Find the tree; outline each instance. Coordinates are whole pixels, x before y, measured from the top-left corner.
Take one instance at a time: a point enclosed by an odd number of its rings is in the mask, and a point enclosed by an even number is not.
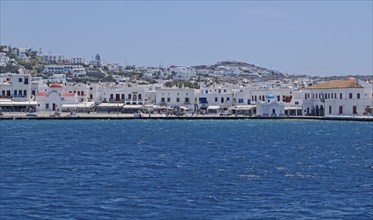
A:
[[[18,73],[19,67],[11,64],[4,67],[2,66],[0,66],[0,73],[9,73],[7,72],[14,73]]]

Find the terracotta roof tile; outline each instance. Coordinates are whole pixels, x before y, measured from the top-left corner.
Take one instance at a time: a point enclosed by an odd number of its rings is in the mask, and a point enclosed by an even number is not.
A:
[[[46,96],[46,92],[40,92],[36,95],[39,96]]]
[[[349,80],[334,80],[318,83],[320,84],[313,85],[306,88],[304,89],[331,89],[350,88],[363,88],[361,85],[357,84],[356,80],[352,79],[347,79]]]

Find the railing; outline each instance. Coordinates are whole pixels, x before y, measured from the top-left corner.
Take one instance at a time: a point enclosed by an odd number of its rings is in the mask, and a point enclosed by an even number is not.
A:
[[[0,98],[13,98],[13,96],[7,96],[4,95],[0,96]]]

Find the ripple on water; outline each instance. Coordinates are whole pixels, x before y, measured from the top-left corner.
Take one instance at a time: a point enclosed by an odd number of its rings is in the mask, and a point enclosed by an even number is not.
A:
[[[372,128],[371,123],[347,122],[249,120],[245,121],[143,121],[139,120],[127,121],[88,121],[83,120],[65,121],[3,121],[0,132],[6,141],[1,142],[0,161],[0,219],[137,219],[141,218],[170,219],[288,219],[304,218],[373,219],[373,178],[371,174],[373,169]]]

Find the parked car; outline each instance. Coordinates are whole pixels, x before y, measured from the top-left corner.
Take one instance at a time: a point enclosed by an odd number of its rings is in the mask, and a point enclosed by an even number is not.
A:
[[[218,115],[221,116],[229,116],[229,113],[227,111],[223,111]]]
[[[37,117],[39,116],[35,113],[28,113],[27,112],[26,117]]]

